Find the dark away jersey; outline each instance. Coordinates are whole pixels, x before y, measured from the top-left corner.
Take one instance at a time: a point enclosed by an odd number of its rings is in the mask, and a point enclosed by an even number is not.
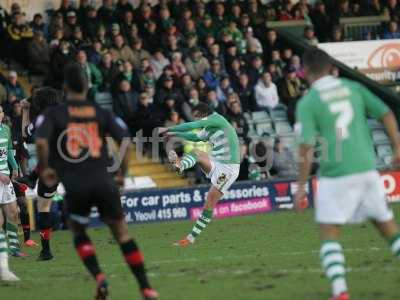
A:
[[[95,104],[87,101],[73,100],[69,100],[64,104],[51,108],[44,114],[38,117],[36,123],[36,131],[35,136],[38,138],[46,138],[49,142],[49,163],[58,173],[61,178],[66,174],[72,173],[90,177],[93,172],[100,173],[106,173],[109,162],[108,151],[105,137],[110,136],[119,143],[126,137],[129,137],[126,125],[120,118],[114,116],[109,112],[104,110]]]

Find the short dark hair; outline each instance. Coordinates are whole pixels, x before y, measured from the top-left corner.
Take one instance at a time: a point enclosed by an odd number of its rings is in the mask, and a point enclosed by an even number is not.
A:
[[[82,69],[78,63],[70,63],[65,67],[64,72],[64,84],[67,88],[73,92],[78,93],[85,93],[87,90],[88,85],[86,76],[85,75]]]
[[[61,91],[55,89],[50,87],[43,87],[36,89],[33,93],[33,94],[30,99],[29,97],[29,101],[31,104],[30,113],[32,118],[35,118],[38,114],[43,112],[45,109],[50,107],[55,106],[62,102],[62,95]]]
[[[311,73],[315,75],[320,75],[329,72],[331,67],[331,59],[329,55],[324,51],[320,49],[314,48],[316,49],[311,49],[306,51],[303,56],[303,65],[309,69],[310,73]]]
[[[199,103],[192,109],[192,113],[199,112],[201,117],[206,117],[213,113],[212,108],[211,110],[210,106],[205,103]]]

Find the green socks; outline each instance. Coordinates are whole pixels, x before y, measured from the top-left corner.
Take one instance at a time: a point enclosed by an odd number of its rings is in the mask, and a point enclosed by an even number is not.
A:
[[[195,154],[191,153],[184,155],[180,162],[180,172],[183,172],[184,170],[192,168],[196,163],[197,161],[197,157]]]
[[[6,238],[4,233],[2,229],[0,229],[0,272],[4,272],[9,271],[8,260],[8,250]]]
[[[7,222],[6,227],[7,234],[9,247],[9,251],[12,253],[15,253],[20,251],[20,246],[18,236],[18,227],[15,225],[11,223]]]
[[[347,286],[345,276],[346,271],[345,268],[345,259],[342,246],[337,241],[329,240],[322,243],[320,251],[320,257],[322,266],[327,278],[331,281],[332,292],[333,296],[337,296],[342,293],[347,291]]]
[[[213,213],[213,210],[211,209],[207,210],[203,210],[203,211],[201,215],[195,224],[193,228],[191,233],[189,234],[187,238],[193,243],[198,235],[206,228],[211,221]]]
[[[398,258],[400,258],[400,233],[398,234],[392,238],[389,242],[392,253]]]

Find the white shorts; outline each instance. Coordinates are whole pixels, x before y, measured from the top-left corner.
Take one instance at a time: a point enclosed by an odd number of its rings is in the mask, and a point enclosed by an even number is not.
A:
[[[212,168],[209,174],[206,174],[207,178],[210,178],[212,185],[216,187],[218,190],[224,194],[235,181],[238,177],[240,169],[240,164],[225,164],[215,161],[211,160],[211,164]]]
[[[16,197],[13,185],[10,180],[10,184],[6,185],[0,182],[0,205],[5,204],[11,203],[15,201],[16,201]]]
[[[385,222],[393,219],[393,213],[388,206],[383,184],[377,171],[370,171],[366,172],[333,178],[323,177],[319,178],[319,185],[315,205],[315,218],[317,223],[328,224],[335,224],[360,223],[368,219],[374,220],[378,222]]]

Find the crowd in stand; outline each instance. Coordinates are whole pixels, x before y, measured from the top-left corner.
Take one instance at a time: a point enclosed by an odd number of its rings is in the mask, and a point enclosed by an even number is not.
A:
[[[160,0],[158,5],[152,7],[144,1],[135,9],[128,0],[104,0],[99,8],[91,7],[88,0],[81,0],[77,8],[68,0],[62,0],[59,8],[53,11],[49,17],[36,13],[32,20],[28,20],[18,4],[13,4],[9,12],[0,6],[0,55],[23,65],[30,73],[43,76],[44,84],[60,89],[62,85],[64,66],[73,61],[78,62],[87,75],[91,98],[95,99],[99,93],[112,93],[113,111],[129,124],[133,135],[139,130],[144,130],[144,135],[150,135],[153,128],[165,124],[170,125],[192,120],[190,109],[200,102],[206,102],[216,111],[226,116],[246,138],[246,124],[243,111],[268,110],[280,105],[287,107],[289,120],[293,122],[293,114],[297,101],[304,94],[305,86],[300,58],[289,48],[281,42],[275,30],[266,28],[265,21],[306,20],[308,25],[304,31],[304,38],[311,44],[329,41],[341,41],[345,39],[339,24],[339,17],[386,14],[391,16],[391,21],[381,38],[398,38],[400,33],[397,27],[400,17],[400,7],[395,0],[384,2],[378,0],[368,1],[318,1],[311,5],[305,0],[301,0],[294,5],[289,1],[275,0],[266,5],[256,0],[242,1],[210,1],[206,4],[201,1]],[[8,78],[0,80],[0,100],[7,115],[12,117],[18,109],[18,101],[25,97],[26,93],[18,82],[16,72],[9,72]]]

